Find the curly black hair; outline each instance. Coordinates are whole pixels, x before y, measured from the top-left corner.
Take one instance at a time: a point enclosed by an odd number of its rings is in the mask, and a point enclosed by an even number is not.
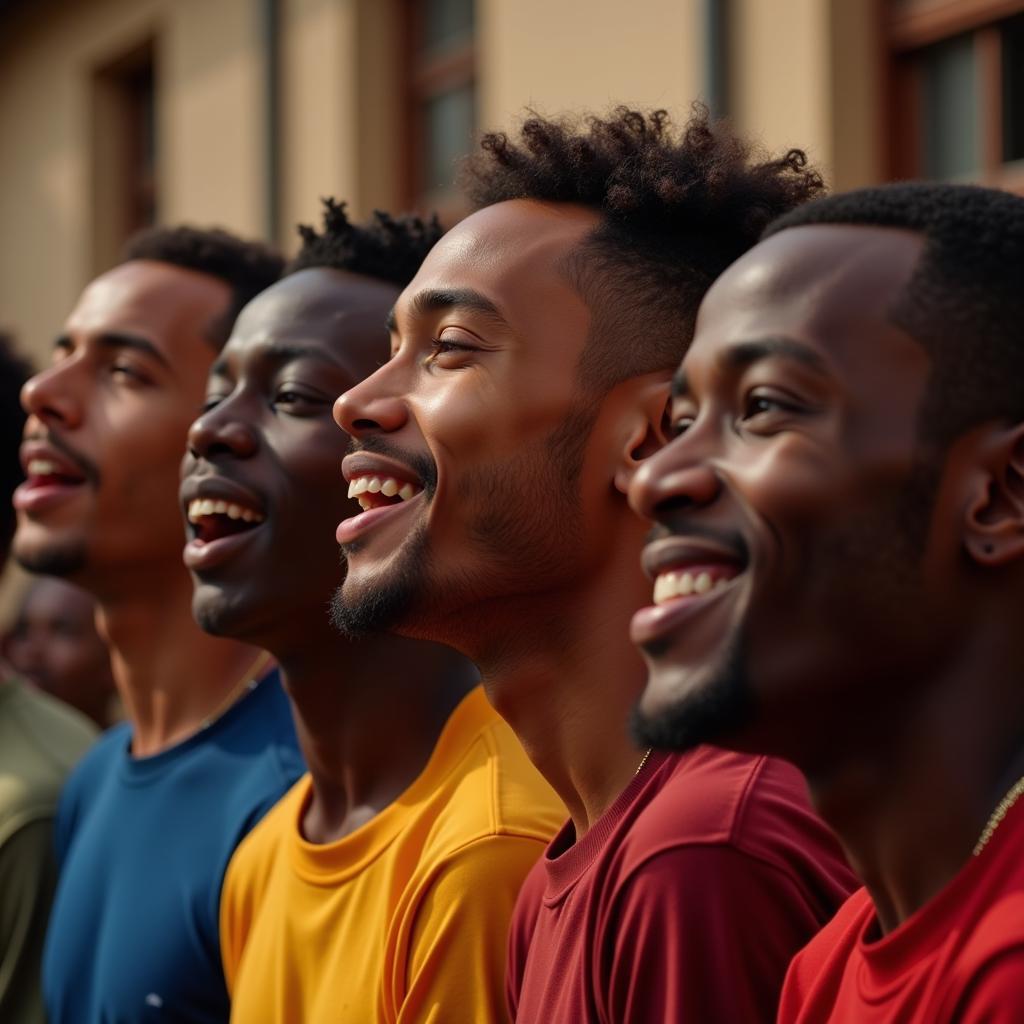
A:
[[[374,211],[372,218],[366,225],[352,224],[346,212],[346,204],[329,197],[323,199],[323,230],[320,234],[311,226],[299,225],[298,230],[303,241],[300,251],[287,267],[286,274],[313,267],[325,267],[375,277],[404,287],[411,281],[426,255],[444,232],[435,214],[426,220],[414,215],[393,216],[378,210]]]
[[[283,257],[264,243],[244,240],[222,229],[201,229],[189,226],[147,228],[127,242],[122,253],[122,262],[137,260],[153,260],[168,263],[215,277],[227,283],[231,290],[231,301],[225,313],[214,321],[209,330],[209,340],[219,350],[227,341],[239,312],[255,296],[279,279],[284,265]]]
[[[24,478],[19,456],[19,448],[26,416],[20,402],[20,390],[32,373],[31,365],[15,351],[13,338],[0,330],[0,442],[2,446],[0,453],[0,569],[2,569],[15,531],[16,520],[11,500],[14,491]]]
[[[808,167],[805,153],[794,149],[775,159],[764,159],[698,103],[680,132],[675,130],[666,110],[644,113],[619,106],[608,118],[548,119],[532,114],[522,125],[515,141],[503,132],[483,135],[480,150],[463,160],[459,182],[476,208],[516,199],[581,204],[600,212],[601,223],[568,262],[567,275],[592,310],[594,327],[580,363],[580,379],[585,389],[603,391],[624,379],[677,365],[692,337],[697,308],[704,293],[722,270],[757,242],[765,226],[776,217],[823,192],[822,176]]]
[[[923,236],[924,245],[916,267],[889,312],[890,320],[920,342],[932,361],[927,393],[920,415],[920,436],[941,448],[980,421],[1003,418],[1013,422],[1024,422],[1024,335],[1024,198],[1002,191],[977,186],[927,183],[900,183],[853,191],[821,199],[774,221],[765,232],[766,237],[790,228],[811,225],[854,225],[911,230]]]

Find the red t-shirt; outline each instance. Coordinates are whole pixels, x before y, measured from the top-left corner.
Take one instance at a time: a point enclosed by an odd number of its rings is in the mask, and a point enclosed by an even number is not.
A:
[[[560,832],[526,880],[512,917],[507,992],[511,1011],[520,1024],[588,1024],[592,1022],[752,1022],[773,1020],[785,970],[793,955],[826,923],[856,884],[832,834],[811,810],[803,777],[788,763],[703,746],[685,755],[656,754],[591,830],[577,843],[571,821]]]
[[[934,1024],[1020,1024],[1024,1015],[1024,801],[1013,807],[980,855],[971,859],[938,895],[889,934],[880,937],[874,906],[866,890],[860,889],[841,909],[832,922],[796,957],[786,978],[779,1016],[779,1024],[818,1024],[825,1021],[876,1024],[887,1022]]]

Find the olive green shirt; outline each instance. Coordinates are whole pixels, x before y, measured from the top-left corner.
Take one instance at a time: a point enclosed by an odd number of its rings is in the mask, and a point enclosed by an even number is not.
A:
[[[96,738],[95,727],[75,710],[19,681],[0,679],[0,1020],[7,1024],[45,1024],[39,974],[43,944],[56,875],[51,829],[59,795],[68,773]]]

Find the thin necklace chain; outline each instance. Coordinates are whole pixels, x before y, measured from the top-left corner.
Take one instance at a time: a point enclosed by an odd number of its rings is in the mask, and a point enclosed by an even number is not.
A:
[[[240,698],[244,692],[248,692],[255,687],[262,675],[265,668],[271,661],[271,655],[267,652],[261,652],[254,662],[246,669],[241,678],[232,688],[222,702],[207,716],[200,722],[199,731],[205,730],[221,718]]]
[[[978,856],[990,840],[1011,808],[1024,792],[1024,775],[1010,788],[999,803],[988,820],[973,850],[973,855]]]
[[[637,776],[646,764],[652,752],[652,748],[649,747],[644,754],[633,776]]]

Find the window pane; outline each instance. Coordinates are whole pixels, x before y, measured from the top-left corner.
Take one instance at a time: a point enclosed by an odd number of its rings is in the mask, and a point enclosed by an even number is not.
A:
[[[472,85],[466,86],[439,94],[427,101],[424,108],[425,156],[423,190],[428,193],[446,192],[452,189],[456,160],[470,150],[474,125],[474,97]]]
[[[429,54],[446,49],[458,43],[467,42],[471,39],[474,25],[474,0],[424,0],[424,32],[423,36],[424,48]]]
[[[1003,104],[1003,161],[1024,160],[1024,16],[1017,16],[1006,22],[1002,34]]]
[[[981,163],[978,117],[978,89],[973,36],[963,35],[924,50],[921,57],[924,173],[929,177],[943,179],[966,177],[978,171]]]

